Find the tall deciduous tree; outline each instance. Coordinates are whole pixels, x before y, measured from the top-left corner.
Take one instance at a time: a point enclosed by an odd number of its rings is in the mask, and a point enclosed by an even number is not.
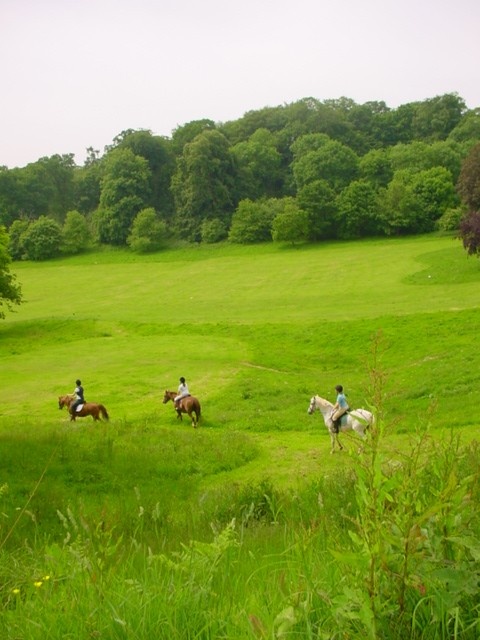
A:
[[[238,173],[238,181],[237,194],[238,200],[249,198],[254,200],[262,196],[275,197],[281,190],[280,180],[281,156],[276,148],[274,135],[266,129],[259,129],[246,141],[238,143],[230,149],[236,161]]]
[[[201,239],[201,225],[203,220],[216,218],[229,221],[234,207],[234,181],[235,173],[233,160],[229,148],[229,144],[224,135],[215,130],[206,130],[200,134],[190,143],[185,145],[182,156],[178,159],[177,168],[172,180],[172,190],[174,197],[176,211],[175,218],[175,225],[180,236],[186,239],[197,241]]]
[[[62,235],[61,252],[67,254],[75,254],[85,250],[89,245],[91,241],[91,233],[86,219],[79,211],[74,210],[67,212],[62,231]]]
[[[11,259],[8,249],[9,243],[9,238],[4,226],[0,224],[0,318],[5,318],[5,309],[12,310],[13,304],[19,305],[22,300],[21,286],[16,283],[15,275],[11,273],[10,269]]]
[[[336,201],[336,195],[334,191],[325,180],[316,180],[305,185],[298,191],[297,198],[300,208],[308,214],[309,222],[309,238],[312,240],[320,240],[335,237],[335,226],[337,206]]]
[[[442,167],[434,167],[434,168],[418,172],[407,170],[397,171],[388,186],[382,199],[382,214],[385,224],[386,234],[417,233],[426,233],[434,230],[436,221],[440,218],[447,209],[455,204],[455,192],[451,174],[448,170]]]
[[[309,232],[309,220],[307,212],[302,210],[295,199],[291,197],[285,197],[279,201],[281,209],[272,221],[272,237],[275,242],[289,242],[293,244],[307,240]]]
[[[417,105],[412,124],[415,138],[431,141],[446,139],[452,130],[457,126],[466,110],[466,106],[464,100],[454,93],[451,93],[425,100]]]
[[[461,199],[470,210],[475,211],[480,211],[480,142],[472,148],[463,162],[457,184],[457,191]]]
[[[130,149],[136,155],[146,159],[151,172],[150,185],[150,197],[149,204],[165,218],[170,217],[173,212],[173,201],[170,189],[171,178],[175,167],[175,163],[172,142],[161,136],[154,136],[149,130],[140,130],[136,131],[129,131],[122,139],[117,148],[124,149]]]
[[[364,180],[352,181],[342,192],[337,198],[338,215],[337,236],[346,239],[379,234],[382,228],[380,220],[380,214],[377,189],[369,182]]]
[[[327,181],[328,183],[335,191],[340,192],[352,180],[356,178],[358,171],[358,157],[353,150],[341,143],[334,140],[330,140],[322,144],[318,149],[301,155],[293,164],[293,173],[298,189],[311,182],[322,179]]]
[[[99,209],[96,217],[100,241],[111,245],[125,245],[134,219],[138,212],[145,207],[149,200],[150,194],[149,188],[151,175],[147,160],[143,157],[137,156],[129,149],[116,149],[109,153],[105,160],[104,171],[101,183],[101,192]]]

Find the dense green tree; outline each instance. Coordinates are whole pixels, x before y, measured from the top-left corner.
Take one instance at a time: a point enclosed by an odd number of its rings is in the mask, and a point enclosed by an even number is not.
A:
[[[149,205],[166,218],[170,217],[173,212],[173,202],[170,185],[175,166],[175,161],[172,141],[160,136],[154,136],[149,130],[140,130],[136,131],[130,131],[124,135],[116,148],[129,149],[137,156],[147,159],[151,174],[149,187],[150,195]]]
[[[60,255],[60,250],[62,242],[62,229],[56,221],[46,216],[40,216],[38,219],[30,223],[28,227],[22,235],[21,240],[24,251],[24,259],[36,261],[46,260]]]
[[[23,246],[23,235],[28,228],[29,224],[29,221],[24,219],[18,219],[13,222],[8,231],[10,241],[9,242],[9,251],[13,260],[22,260],[24,256],[25,250]]]
[[[442,166],[450,171],[455,178],[458,176],[461,167],[462,151],[460,147],[452,142],[439,141],[431,144],[421,141],[415,141],[408,144],[398,144],[388,150],[388,154],[393,171],[405,169],[420,171],[428,169],[438,166]]]
[[[20,180],[21,170],[17,169],[10,170],[6,167],[0,167],[0,224],[8,228],[20,215],[22,210],[23,200],[22,186]]]
[[[55,189],[53,184],[49,177],[46,163],[38,161],[18,170],[18,182],[17,203],[18,217],[27,217],[31,219],[37,219],[42,215],[46,215],[49,210],[49,205],[55,198]]]
[[[386,234],[391,235],[395,235],[417,233],[421,225],[422,212],[419,208],[418,203],[413,193],[412,186],[414,172],[407,170],[397,170],[395,174],[380,198],[380,206],[382,226]]]
[[[73,205],[75,201],[74,170],[73,154],[67,154],[62,156],[58,155],[43,158],[22,168],[17,168],[9,171],[4,168],[0,171],[0,218],[4,224],[10,225],[17,218],[24,218],[35,219],[42,215],[48,215],[62,224],[66,213]]]
[[[336,232],[335,228],[337,207],[336,200],[336,195],[334,191],[325,180],[316,180],[305,185],[298,191],[297,200],[300,208],[308,214],[309,224],[309,238],[312,240],[320,240],[335,237]]]
[[[14,305],[19,305],[22,301],[22,294],[20,285],[16,281],[15,275],[10,271],[11,259],[9,252],[9,238],[4,226],[0,224],[0,318],[5,318],[5,309],[11,311]]]
[[[348,147],[334,140],[330,140],[316,150],[302,155],[293,162],[293,173],[298,190],[310,182],[322,179],[327,181],[332,188],[337,192],[341,191],[352,180],[356,178],[358,171],[358,156]]]
[[[272,238],[276,242],[288,242],[293,244],[307,240],[309,233],[309,218],[307,212],[302,210],[295,199],[291,197],[287,197],[280,200],[279,203],[282,208],[274,217],[271,228]]]
[[[480,211],[480,142],[472,147],[466,158],[463,161],[459,177],[457,183],[457,191],[462,201],[470,211]]]
[[[185,145],[193,141],[198,135],[207,130],[217,129],[215,123],[209,119],[202,119],[200,120],[191,121],[183,125],[176,128],[172,133],[171,143],[173,152],[175,156],[181,156],[183,152]]]
[[[468,143],[470,147],[476,143],[480,142],[480,107],[467,111],[462,117],[458,123],[448,136],[448,140],[461,144],[464,143]]]
[[[228,236],[228,230],[224,221],[217,218],[209,220],[203,220],[201,227],[201,238],[202,242],[209,244],[216,243],[226,239]]]
[[[417,105],[412,125],[415,138],[430,141],[445,140],[452,130],[457,126],[466,110],[466,106],[464,100],[454,93],[451,93],[425,100]]]
[[[74,210],[67,212],[62,229],[62,236],[61,251],[65,254],[76,254],[85,250],[90,244],[92,239],[90,230],[86,218],[79,211]]]
[[[45,167],[45,177],[51,185],[51,195],[45,213],[61,224],[63,223],[67,211],[72,210],[75,205],[75,193],[74,176],[75,166],[73,154],[57,155],[59,154],[42,158],[37,162]]]
[[[441,231],[458,231],[461,223],[466,213],[464,207],[460,205],[461,206],[447,208],[440,218],[436,221],[436,228]]]
[[[101,181],[103,173],[103,161],[96,156],[96,152],[92,150],[89,157],[85,162],[84,166],[77,168],[74,174],[74,184],[76,196],[76,210],[83,214],[89,214],[97,209],[100,201],[101,189]]]
[[[377,187],[386,187],[390,181],[393,175],[392,163],[390,157],[389,151],[385,149],[373,149],[360,158],[359,163],[359,173],[360,177],[367,180]]]
[[[322,102],[312,97],[308,97],[284,106],[284,110],[287,120],[283,128],[284,135],[288,140],[289,145],[298,138],[308,134],[324,134],[331,138],[348,145],[354,146],[357,136],[351,125],[347,120],[343,99],[337,101],[333,100]]]
[[[127,239],[127,243],[134,252],[141,253],[153,252],[160,249],[164,243],[168,235],[168,231],[167,226],[164,220],[160,219],[154,209],[150,207],[142,210],[138,213],[133,222],[130,234]]]
[[[358,180],[350,183],[339,195],[337,201],[338,220],[337,229],[337,236],[346,239],[379,234],[382,229],[378,193],[374,186],[369,182],[365,180]]]
[[[192,142],[185,145],[183,155],[177,160],[177,168],[172,180],[172,189],[176,209],[175,220],[175,227],[180,236],[191,241],[199,241],[201,237],[201,225],[204,220],[217,218],[223,220],[228,225],[234,206],[234,186],[235,174],[234,163],[229,148],[229,143],[223,134],[215,130],[206,130],[197,136]]]
[[[308,154],[319,150],[325,147],[332,139],[327,135],[323,133],[308,133],[298,138],[292,143],[290,147],[294,161],[297,161]]]
[[[115,245],[125,245],[134,219],[138,213],[149,202],[150,194],[149,188],[151,175],[147,160],[143,157],[137,156],[129,149],[118,148],[110,152],[105,159],[101,187],[100,202],[96,220],[100,242]]]
[[[257,110],[248,111],[240,118],[234,121],[228,122],[218,126],[219,131],[228,139],[231,145],[235,145],[239,142],[247,140],[253,133],[259,129],[265,129],[273,133],[279,132],[283,130],[287,121],[287,117],[284,107],[278,106],[276,107],[267,107]]]
[[[239,202],[238,206],[233,215],[228,238],[231,242],[239,244],[247,244],[263,242],[271,240],[271,230],[273,220],[277,213],[277,209],[273,207],[271,201],[262,200],[254,202],[248,198]]]
[[[443,167],[435,167],[420,172],[413,177],[412,182],[412,191],[418,205],[422,212],[422,224],[418,231],[432,231],[435,227],[435,222],[444,214],[446,210],[458,203],[451,172]]]
[[[413,123],[415,116],[418,102],[404,104],[394,109],[392,109],[378,115],[379,129],[379,133],[377,146],[387,147],[402,143],[410,143],[414,138]]]
[[[363,104],[351,103],[345,112],[346,120],[351,126],[356,138],[349,144],[358,154],[364,154],[370,150],[380,146],[379,136],[382,129],[382,118],[390,111],[385,102],[370,101]]]
[[[254,200],[263,196],[274,197],[281,191],[281,156],[276,148],[274,134],[265,129],[257,129],[247,141],[240,142],[232,147],[231,152],[235,160],[238,173],[237,181],[237,200],[249,198]]]
[[[381,206],[385,232],[389,234],[418,233],[424,233],[434,230],[436,221],[444,214],[446,210],[455,204],[455,192],[451,173],[443,167],[435,167],[419,172],[408,170],[397,171],[384,193]]]

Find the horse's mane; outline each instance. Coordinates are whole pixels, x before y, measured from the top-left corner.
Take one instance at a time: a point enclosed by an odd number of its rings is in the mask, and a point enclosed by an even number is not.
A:
[[[75,396],[73,395],[75,394],[66,394],[59,397],[64,400],[67,399],[73,400]]]
[[[332,407],[334,406],[333,403],[332,403],[326,399],[318,395],[316,395],[315,398],[328,405]]]

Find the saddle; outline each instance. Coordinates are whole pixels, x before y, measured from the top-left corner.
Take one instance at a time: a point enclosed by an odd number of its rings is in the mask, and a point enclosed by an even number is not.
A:
[[[346,426],[347,422],[348,415],[350,411],[350,409],[346,409],[348,410],[343,414],[336,420],[332,421],[333,423],[334,432],[338,434],[341,426]]]
[[[85,403],[81,403],[83,404],[80,404],[76,407],[75,412],[80,412],[84,406]]]

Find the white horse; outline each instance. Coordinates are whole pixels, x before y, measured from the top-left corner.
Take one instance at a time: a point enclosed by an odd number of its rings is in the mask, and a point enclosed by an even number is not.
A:
[[[344,449],[341,444],[332,419],[334,405],[327,400],[317,395],[311,398],[308,410],[308,414],[312,414],[317,410],[321,412],[325,425],[330,433],[331,443],[331,453],[335,453],[335,443],[337,443],[340,450]],[[372,413],[364,409],[350,410],[346,416],[342,416],[342,424],[339,429],[340,432],[354,431],[363,438],[368,427],[374,423],[374,417]]]

